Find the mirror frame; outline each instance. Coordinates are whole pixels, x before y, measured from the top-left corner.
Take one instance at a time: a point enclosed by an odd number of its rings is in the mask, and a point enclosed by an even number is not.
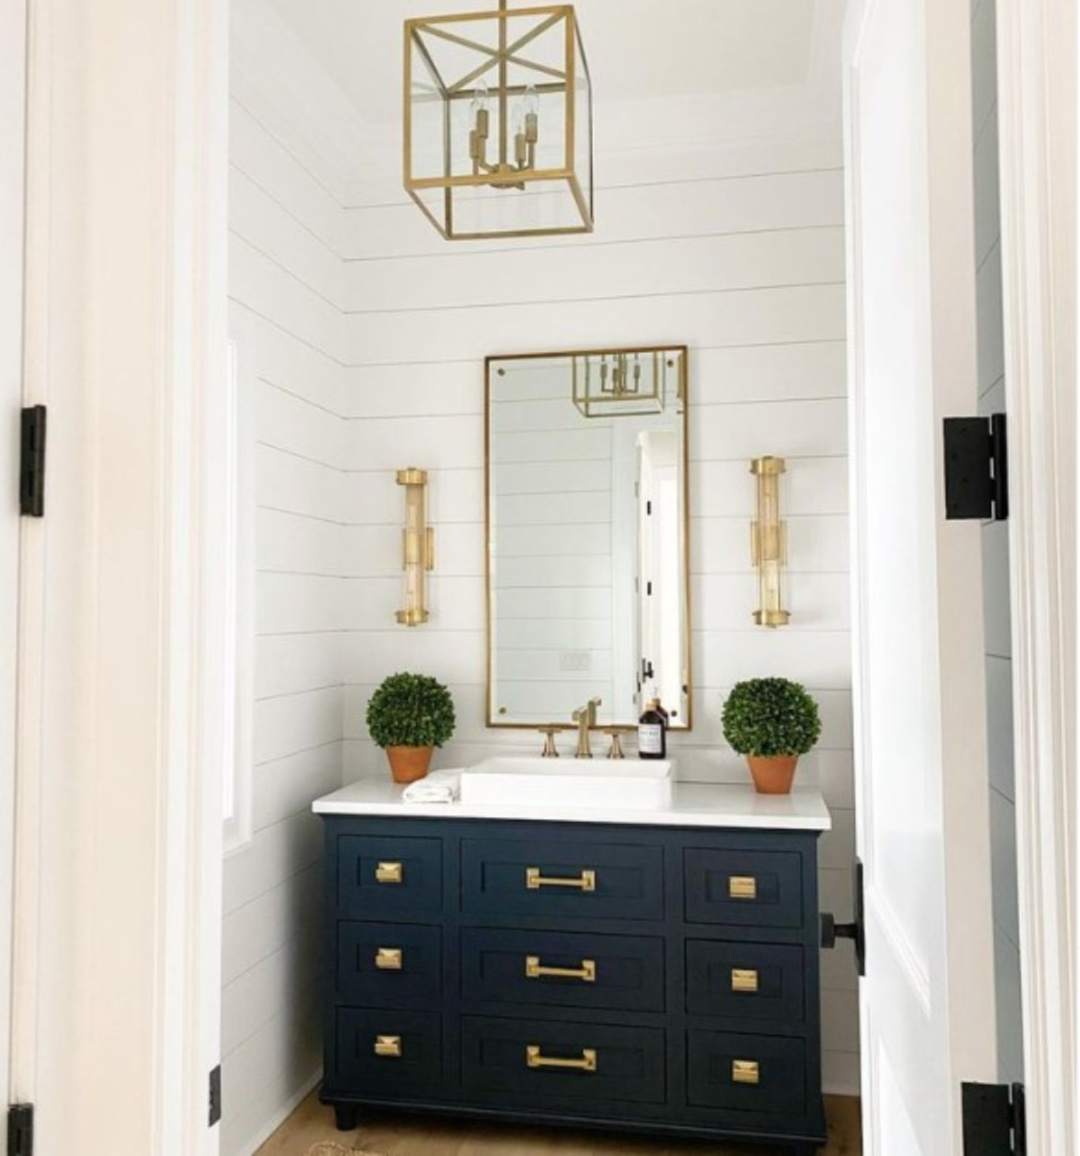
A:
[[[618,354],[643,354],[664,351],[681,355],[679,390],[683,401],[682,492],[684,531],[683,558],[683,577],[686,680],[685,688],[686,708],[685,720],[671,728],[674,735],[692,732],[694,711],[692,581],[691,576],[690,429],[690,400],[689,345],[676,342],[671,344],[657,343],[640,346],[601,346],[582,349],[491,355],[485,358],[485,378],[483,419],[484,429],[485,625],[486,649],[485,709],[486,728],[536,731],[545,726],[570,728],[574,725],[569,719],[524,723],[502,722],[493,718],[493,698],[494,627],[493,620],[492,560],[493,549],[492,508],[491,399],[493,366],[497,363]],[[614,722],[607,725],[629,728],[638,724]]]

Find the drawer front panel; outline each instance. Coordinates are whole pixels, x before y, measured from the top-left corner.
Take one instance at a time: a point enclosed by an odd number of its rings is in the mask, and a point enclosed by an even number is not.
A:
[[[541,931],[525,932],[473,928],[462,930],[461,969],[464,999],[471,1001],[630,1011],[663,1011],[665,1002],[663,939]]]
[[[802,1039],[699,1031],[691,1030],[688,1034],[688,1098],[691,1105],[767,1115],[802,1116],[807,1105],[806,1042]]]
[[[336,1071],[327,1077],[335,1086],[377,1091],[389,1095],[437,1095],[441,1085],[442,1057],[441,1020],[439,1016],[417,1011],[354,1009],[343,1009],[337,1012]]]
[[[662,1030],[581,1023],[561,1024],[532,1020],[498,1019],[466,1016],[462,1024],[463,1082],[469,1091],[493,1093],[527,1104],[618,1101],[655,1104],[666,1099],[665,1044]]]
[[[692,1014],[797,1025],[803,1024],[805,1017],[803,951],[802,947],[703,941],[688,941],[686,945],[686,1008]]]
[[[346,836],[338,839],[337,858],[337,901],[339,914],[407,918],[440,913],[442,906],[442,843],[438,838]]]
[[[468,913],[592,919],[605,918],[652,920],[663,918],[663,854],[661,848],[604,844],[575,845],[537,841],[462,840],[463,906]]]
[[[793,852],[687,849],[684,857],[686,918],[688,922],[784,928],[800,928],[803,922],[802,857]]]
[[[442,937],[441,928],[390,923],[352,922],[338,925],[336,990],[339,1002],[353,1005],[402,1006],[413,1004],[437,1006],[442,994]]]

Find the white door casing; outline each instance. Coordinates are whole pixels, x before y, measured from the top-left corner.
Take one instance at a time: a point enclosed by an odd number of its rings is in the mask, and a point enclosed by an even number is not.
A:
[[[0,7],[0,149],[4,158],[0,189],[0,1087],[10,1096],[9,1060],[13,898],[15,781],[20,517],[18,511],[20,419],[22,404],[22,347],[25,210],[26,12],[24,0],[11,0]]]
[[[873,1156],[943,1156],[961,1151],[960,1086],[963,1081],[993,1081],[996,1071],[980,525],[944,521],[941,432],[943,417],[977,413],[969,0],[867,0],[852,6],[845,50],[849,284],[858,847],[865,866],[868,970],[861,989],[865,1151]]]
[[[94,0],[33,0],[30,11],[25,369],[26,399],[49,406],[49,457],[45,518],[23,532],[18,729],[17,904],[12,1080],[17,1097],[34,1101],[36,1143],[41,1152],[215,1156],[219,1129],[208,1127],[208,1075],[219,1056],[223,662],[220,481],[220,403],[226,336],[227,0],[142,0],[136,5],[107,5]]]
[[[1005,380],[1009,418],[1011,571],[1019,912],[1029,1152],[1054,1156],[1076,1153],[1080,1115],[1080,1001],[1077,990],[1080,961],[1080,895],[1077,890],[1077,832],[1080,828],[1076,779],[1077,657],[1077,286],[1078,30],[1077,5],[1056,0],[996,0],[1000,154]]]

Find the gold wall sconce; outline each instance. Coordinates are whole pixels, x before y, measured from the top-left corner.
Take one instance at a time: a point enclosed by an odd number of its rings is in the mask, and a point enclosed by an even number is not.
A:
[[[769,456],[751,459],[750,471],[757,479],[757,518],[752,523],[752,563],[759,570],[759,608],[753,615],[755,624],[772,628],[787,625],[790,620],[790,613],[782,608],[781,583],[781,570],[786,564],[786,523],[780,520],[779,497],[779,478],[786,470],[785,459]]]
[[[434,530],[426,524],[426,490],[428,479],[426,471],[411,467],[397,472],[396,479],[398,485],[405,487],[405,525],[403,537],[403,569],[405,576],[405,607],[397,612],[396,619],[399,624],[414,627],[427,622],[430,616],[426,601],[426,575],[434,569],[435,559]]]

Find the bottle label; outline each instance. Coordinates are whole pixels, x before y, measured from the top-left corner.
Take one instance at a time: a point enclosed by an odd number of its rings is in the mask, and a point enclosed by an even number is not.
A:
[[[638,732],[638,744],[639,754],[649,754],[659,756],[663,754],[663,727],[659,724],[640,724]]]

